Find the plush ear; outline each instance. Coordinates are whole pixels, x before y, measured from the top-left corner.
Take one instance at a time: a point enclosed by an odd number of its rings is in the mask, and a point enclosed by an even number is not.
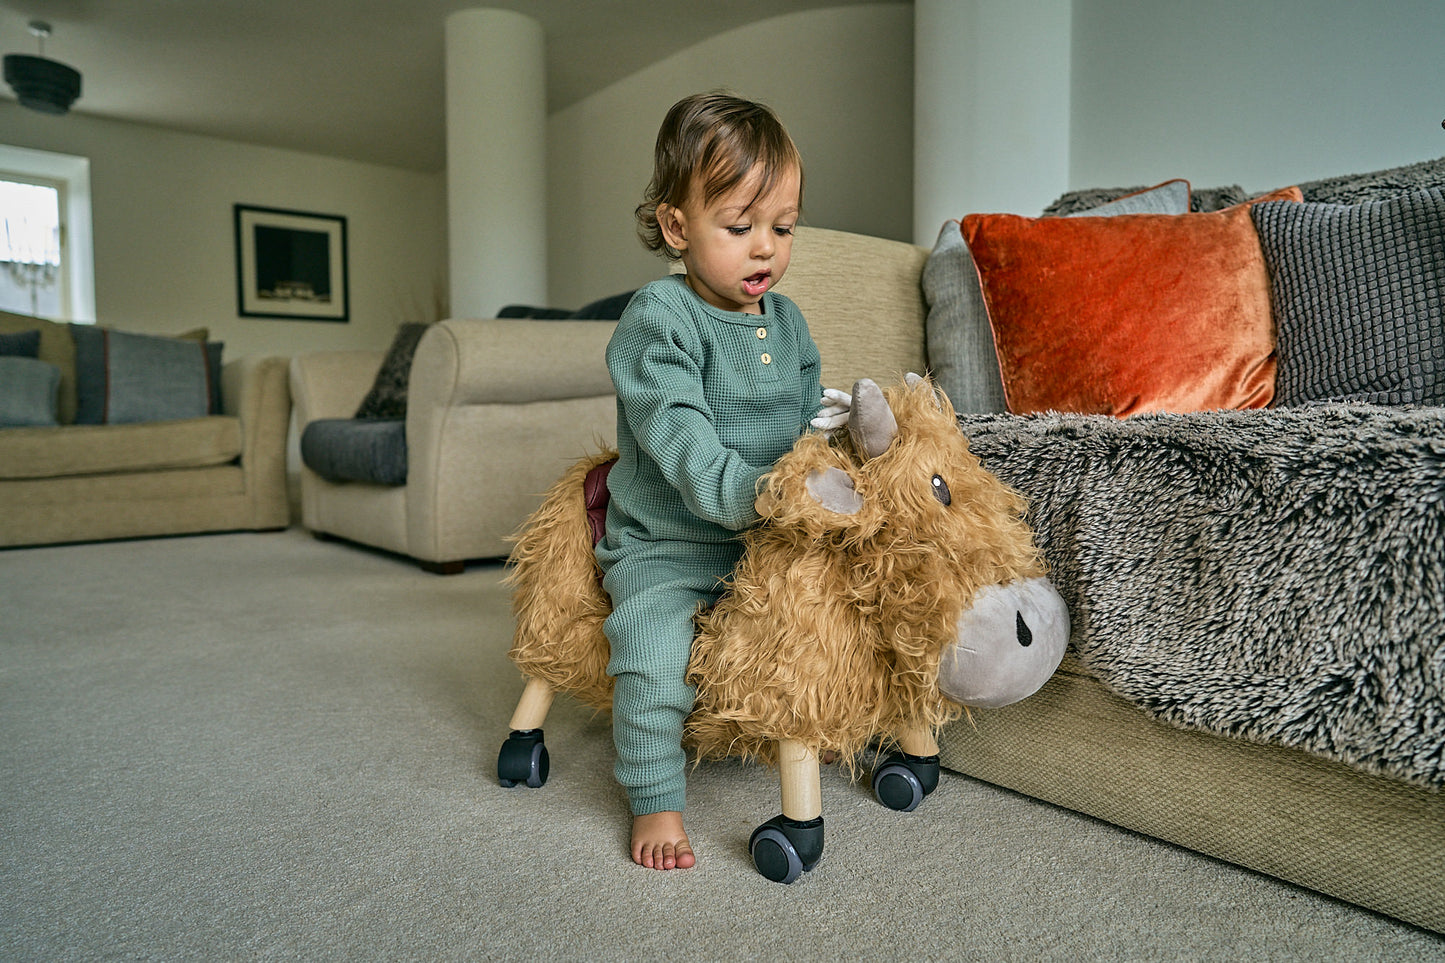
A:
[[[896,419],[882,391],[874,381],[864,378],[854,383],[852,394],[852,405],[849,417],[848,428],[856,447],[868,458],[876,457],[886,451],[896,437],[898,428]]]
[[[851,476],[839,469],[830,467],[825,469],[812,471],[805,480],[805,486],[808,492],[820,506],[829,511],[846,515],[856,514],[863,507],[863,499],[856,491]]]
[[[928,379],[914,372],[907,372],[905,375],[905,383],[911,389],[915,389],[921,384],[929,383]],[[940,410],[945,410],[944,402],[946,397],[940,387],[935,384],[931,384],[933,396]]]

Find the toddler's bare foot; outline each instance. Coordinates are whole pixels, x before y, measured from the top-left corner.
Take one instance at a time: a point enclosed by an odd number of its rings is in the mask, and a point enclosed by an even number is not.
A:
[[[668,811],[651,814],[634,816],[631,849],[632,859],[640,865],[649,868],[667,870],[692,867],[696,862],[684,829],[681,812]]]

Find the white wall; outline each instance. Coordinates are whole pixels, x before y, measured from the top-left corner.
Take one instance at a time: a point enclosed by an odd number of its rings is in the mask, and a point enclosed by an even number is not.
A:
[[[775,17],[714,37],[649,67],[549,117],[549,290],[555,306],[572,307],[638,286],[666,272],[665,262],[646,251],[637,240],[633,212],[650,177],[654,139],[667,108],[686,94],[722,87],[773,107],[798,144],[807,170],[803,221],[807,224],[908,240],[911,236],[912,158],[912,6],[894,3],[827,9]]]
[[[1445,2],[1431,0],[1073,0],[1073,94],[1070,181],[1072,187],[1149,185],[1173,177],[1187,177],[1197,188],[1236,184],[1255,192],[1322,177],[1377,170],[1445,155]]]
[[[385,348],[400,321],[432,309],[436,292],[446,293],[445,185],[442,174],[426,174],[185,134],[75,114],[56,118],[27,110],[10,101],[0,101],[0,140],[13,145],[90,157],[94,237],[96,313],[98,322],[139,332],[172,333],[202,325],[226,345],[225,357],[352,347]],[[348,219],[350,319],[349,324],[242,318],[237,311],[233,209],[235,203],[341,215]]]
[[[932,247],[943,223],[973,211],[995,211],[1035,214],[1066,189],[1068,183],[1071,95],[1071,0],[915,0],[915,68],[914,241]]]

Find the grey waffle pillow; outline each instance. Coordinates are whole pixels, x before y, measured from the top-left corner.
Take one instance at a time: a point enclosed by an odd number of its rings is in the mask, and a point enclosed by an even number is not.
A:
[[[1251,209],[1270,276],[1274,315],[1278,331],[1276,406],[1319,401],[1352,401],[1379,404],[1445,404],[1445,189],[1432,189],[1354,205],[1277,202],[1260,203]]]

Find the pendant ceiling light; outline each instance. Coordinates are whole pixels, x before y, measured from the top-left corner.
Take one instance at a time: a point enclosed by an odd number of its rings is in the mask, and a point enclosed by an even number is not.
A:
[[[67,65],[43,57],[45,40],[51,33],[50,24],[33,20],[29,25],[30,32],[38,38],[41,56],[32,56],[21,54],[7,54],[4,58],[4,79],[14,91],[21,105],[45,113],[57,115],[65,114],[81,93],[81,74]]]

